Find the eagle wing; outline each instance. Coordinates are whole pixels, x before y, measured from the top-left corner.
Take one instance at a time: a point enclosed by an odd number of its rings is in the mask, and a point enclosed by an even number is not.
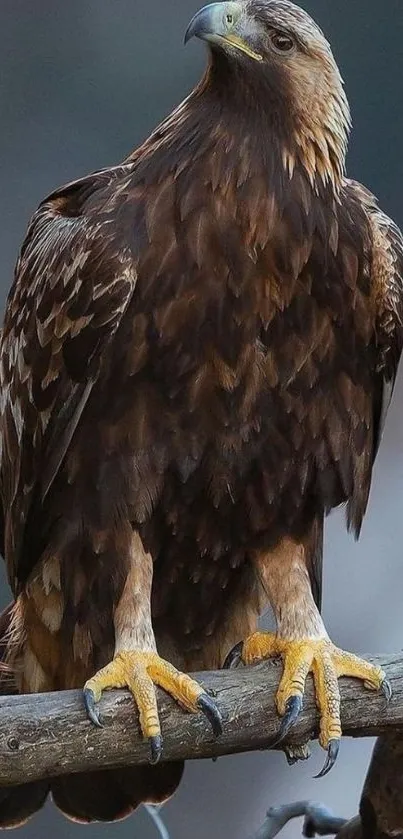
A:
[[[378,450],[393,392],[403,345],[403,235],[397,225],[380,209],[374,196],[363,186],[357,182],[349,180],[346,187],[358,196],[368,215],[371,233],[372,243],[371,297],[375,312],[375,321],[377,356],[377,384],[374,403],[374,460]]]
[[[376,199],[371,192],[358,182],[346,178],[344,185],[342,199],[347,209],[357,203],[362,207],[368,220],[371,244],[371,257],[369,270],[371,317],[375,326],[376,364],[372,394],[372,415],[373,419],[372,434],[372,464],[376,458],[393,392],[403,345],[403,235],[398,227],[379,207]],[[319,609],[321,604],[323,541],[323,520],[320,518],[315,521],[310,535],[306,553],[313,594]],[[354,498],[348,507],[347,515],[348,524],[358,535],[368,496],[371,470],[368,471],[368,486],[363,488],[363,492],[356,509]]]
[[[97,199],[102,207],[102,196],[114,176],[106,171],[70,184],[45,199],[31,220],[16,268],[14,281],[8,298],[3,329],[0,340],[0,381],[1,393],[0,416],[0,470],[3,531],[1,549],[6,561],[9,579],[16,594],[38,559],[34,547],[35,517],[57,474],[101,370],[106,348],[113,340],[136,285],[136,272],[131,253],[124,247],[107,213],[85,211]]]

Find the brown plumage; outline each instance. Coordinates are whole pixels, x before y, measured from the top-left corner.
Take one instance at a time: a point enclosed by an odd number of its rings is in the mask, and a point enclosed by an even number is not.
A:
[[[184,103],[123,163],[65,186],[43,201],[30,223],[8,299],[1,341],[1,453],[2,549],[16,601],[4,655],[19,692],[80,687],[118,651],[155,651],[186,670],[221,666],[232,645],[254,632],[258,616],[270,599],[278,620],[278,637],[328,639],[308,586],[308,573],[317,606],[320,602],[323,516],[345,501],[348,525],[358,534],[367,503],[373,464],[401,350],[403,305],[403,244],[401,234],[363,187],[343,176],[350,115],[338,71],[324,35],[306,14],[286,0],[251,0],[213,5],[196,16],[188,32],[210,41],[210,63],[204,78]],[[70,817],[84,820],[121,818],[142,800],[161,800],[175,790],[183,767],[166,765],[49,782],[56,802]],[[0,823],[17,824],[41,806],[48,787],[13,790],[0,804]]]

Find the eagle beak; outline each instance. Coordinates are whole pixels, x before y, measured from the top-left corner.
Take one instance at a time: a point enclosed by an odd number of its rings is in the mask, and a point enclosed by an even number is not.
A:
[[[262,61],[263,57],[250,47],[247,40],[248,36],[246,22],[249,22],[245,12],[244,2],[216,2],[204,7],[192,18],[185,35],[185,44],[193,37],[205,40],[222,48],[231,47],[244,53],[254,60]]]

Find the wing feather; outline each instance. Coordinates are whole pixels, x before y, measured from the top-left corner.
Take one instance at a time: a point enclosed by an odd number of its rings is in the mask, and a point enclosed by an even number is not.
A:
[[[349,186],[359,197],[368,215],[371,231],[373,249],[371,279],[371,293],[372,303],[375,309],[376,335],[378,354],[377,367],[378,385],[374,408],[374,460],[378,450],[384,429],[388,410],[391,402],[403,345],[403,235],[397,225],[379,207],[375,198],[365,187],[354,181],[348,181]]]
[[[362,184],[346,179],[343,197],[347,207],[359,203],[368,218],[371,246],[371,254],[369,266],[371,321],[375,326],[376,362],[372,392],[372,451],[368,453],[368,469],[364,470],[367,477],[350,499],[347,512],[348,523],[358,534],[367,502],[372,464],[377,454],[393,392],[403,345],[403,236],[396,224],[380,209],[373,195]],[[316,602],[320,607],[322,571],[323,521],[314,523],[307,547],[308,568]],[[334,455],[342,478],[343,462],[336,444]],[[352,407],[345,394],[341,404],[342,410],[347,409],[351,413]],[[337,443],[333,427],[328,443]],[[345,485],[350,485],[350,476],[346,475]],[[361,430],[368,433],[357,423],[357,434]],[[368,320],[368,310],[365,306],[364,317]],[[356,417],[363,417],[359,409]],[[352,273],[356,274],[356,267]]]
[[[76,182],[55,193],[42,203],[33,217],[16,267],[14,282],[8,298],[3,329],[0,340],[0,455],[1,497],[4,513],[4,535],[2,548],[11,582],[16,592],[29,570],[24,552],[29,522],[49,491],[59,470],[100,373],[107,348],[112,342],[132,296],[136,283],[136,271],[131,253],[124,245],[106,213],[94,212],[94,207],[108,181],[107,172]],[[86,211],[91,200],[91,212]]]

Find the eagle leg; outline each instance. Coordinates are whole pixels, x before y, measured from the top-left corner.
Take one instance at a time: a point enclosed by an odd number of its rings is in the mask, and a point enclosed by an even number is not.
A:
[[[285,537],[270,553],[261,553],[253,558],[259,580],[272,606],[277,624],[277,633],[255,632],[230,652],[224,665],[231,667],[241,661],[246,665],[281,656],[283,663],[283,672],[276,697],[276,703],[279,714],[282,718],[278,735],[272,746],[281,742],[295,723],[302,709],[306,678],[310,672],[313,676],[316,699],[320,715],[319,743],[328,752],[326,762],[319,776],[327,774],[334,764],[338,754],[341,735],[339,677],[346,676],[360,679],[367,688],[374,690],[382,689],[386,698],[390,698],[391,691],[382,669],[336,647],[329,638],[321,616],[313,597],[309,573],[309,547]]]
[[[282,638],[273,633],[257,632],[250,636],[243,644],[241,657],[244,664],[250,665],[274,657],[281,656],[283,663],[283,672],[276,698],[277,709],[282,720],[278,735],[272,745],[276,745],[282,741],[297,720],[302,709],[306,678],[309,672],[313,674],[315,693],[320,715],[320,725],[319,742],[329,753],[324,767],[317,777],[322,777],[330,771],[337,757],[340,737],[342,733],[340,715],[340,696],[338,684],[338,678],[342,676],[354,677],[363,681],[365,686],[373,691],[382,688],[388,697],[390,689],[382,669],[338,648],[328,639],[315,639],[293,640]]]
[[[113,660],[86,681],[83,694],[88,718],[97,726],[101,725],[97,705],[104,690],[115,688],[128,688],[137,704],[142,735],[150,742],[150,763],[156,763],[160,759],[163,747],[155,686],[163,688],[187,711],[204,713],[217,736],[221,733],[221,715],[215,703],[197,682],[158,655],[152,625],[150,604],[153,567],[152,558],[145,550],[139,535],[129,529],[127,554],[130,559],[127,577],[123,591],[114,611],[115,651]]]
[[[157,653],[152,651],[127,650],[118,653],[110,663],[87,681],[84,687],[84,701],[88,716],[95,725],[101,726],[97,708],[98,703],[104,690],[114,688],[129,688],[139,710],[140,725],[143,736],[150,741],[150,763],[157,763],[162,753],[162,739],[157,704],[155,685],[162,687],[168,693],[186,710],[190,712],[202,711],[210,722],[216,737],[221,733],[221,715],[215,703],[197,682],[160,657]]]

